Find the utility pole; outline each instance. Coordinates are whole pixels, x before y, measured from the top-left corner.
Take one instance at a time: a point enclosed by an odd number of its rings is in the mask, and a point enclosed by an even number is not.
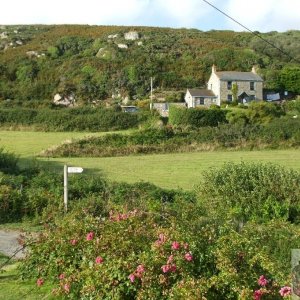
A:
[[[151,76],[151,87],[150,102],[150,110],[154,109],[153,108],[153,79]]]

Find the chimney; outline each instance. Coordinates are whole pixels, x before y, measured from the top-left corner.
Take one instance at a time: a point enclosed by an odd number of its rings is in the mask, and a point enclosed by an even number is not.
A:
[[[216,67],[213,63],[212,69],[212,73],[216,73]]]
[[[257,74],[256,70],[256,66],[254,65],[252,68],[251,72],[255,74]]]

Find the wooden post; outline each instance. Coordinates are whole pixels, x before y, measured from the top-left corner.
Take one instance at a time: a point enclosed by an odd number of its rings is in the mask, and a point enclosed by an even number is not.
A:
[[[64,212],[67,213],[68,199],[68,166],[66,165],[64,165]]]

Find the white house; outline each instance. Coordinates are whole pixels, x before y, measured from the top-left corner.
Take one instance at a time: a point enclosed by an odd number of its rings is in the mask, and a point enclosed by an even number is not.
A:
[[[185,102],[187,103],[187,107],[190,108],[194,108],[198,106],[209,106],[212,104],[217,104],[217,98],[213,91],[212,90],[204,89],[187,89],[187,91],[185,97]]]
[[[235,84],[236,94],[237,100],[242,103],[249,102],[253,100],[263,100],[263,80],[256,72],[255,67],[253,67],[251,72],[224,71],[218,72],[214,64],[212,67],[212,72],[207,85],[208,90],[212,91],[216,97],[216,104],[220,105],[222,101],[233,101],[234,96],[233,87]]]

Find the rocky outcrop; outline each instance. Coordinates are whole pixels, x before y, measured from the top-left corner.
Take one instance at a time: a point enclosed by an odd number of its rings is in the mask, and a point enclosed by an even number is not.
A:
[[[124,34],[125,41],[126,40],[135,40],[139,39],[139,35],[138,32],[134,31],[131,31]]]
[[[58,93],[54,95],[53,102],[55,105],[70,106],[74,106],[75,104],[75,96],[73,94],[65,96],[63,97]]]
[[[111,34],[113,35],[108,35],[109,40],[110,39],[114,39],[118,37],[118,34]]]
[[[0,34],[0,38],[3,39],[7,39],[8,37],[8,36],[7,32],[3,32]]]
[[[128,47],[128,45],[124,44],[118,44],[118,48],[125,49],[129,48]]]

